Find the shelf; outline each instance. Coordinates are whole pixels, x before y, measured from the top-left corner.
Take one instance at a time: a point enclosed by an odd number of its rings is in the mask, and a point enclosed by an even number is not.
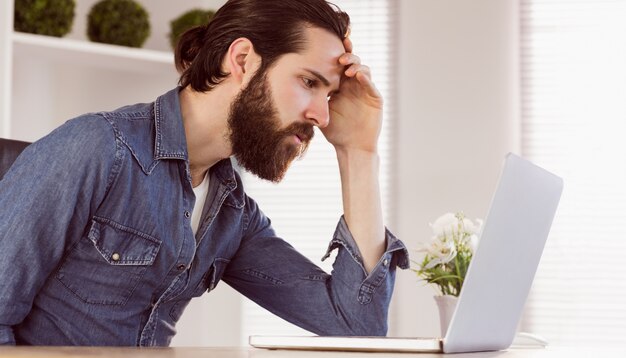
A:
[[[176,73],[173,53],[151,50],[88,42],[84,41],[46,36],[23,33],[13,32],[12,36],[14,56],[14,61],[18,62],[23,58],[41,59],[74,65],[148,74],[159,74]]]

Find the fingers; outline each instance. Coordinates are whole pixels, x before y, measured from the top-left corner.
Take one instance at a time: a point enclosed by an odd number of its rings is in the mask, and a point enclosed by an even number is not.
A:
[[[371,76],[371,71],[369,67],[361,63],[360,57],[352,53],[353,47],[352,41],[348,38],[346,38],[343,43],[346,51],[338,60],[340,64],[346,66],[344,73],[347,78],[354,78],[364,88],[366,93],[371,96],[379,98],[382,96],[372,81]]]
[[[344,47],[347,53],[351,53],[353,49],[353,44],[349,37],[346,37],[343,42]]]
[[[371,71],[369,67],[365,65],[358,64],[354,64],[350,66],[344,71],[344,72],[347,77],[354,77],[359,72],[369,77],[371,77]]]
[[[370,74],[370,70],[368,66],[362,65],[360,57],[351,53],[344,53],[339,59],[340,64],[347,66],[343,73],[348,77],[354,77],[357,72],[362,72],[368,75]]]
[[[371,71],[369,67],[365,65],[357,64],[352,64],[345,72],[346,77],[355,79],[365,90],[367,94],[373,97],[381,97],[380,93],[373,82],[371,78]]]
[[[382,96],[376,87],[371,78],[371,74],[369,72],[369,67],[366,74],[365,70],[356,72],[355,77],[358,82],[365,88],[367,94],[372,97],[378,98],[382,98]]]
[[[343,55],[339,57],[339,63],[342,65],[347,66],[353,64],[361,64],[361,60],[360,57],[351,53],[344,53]]]

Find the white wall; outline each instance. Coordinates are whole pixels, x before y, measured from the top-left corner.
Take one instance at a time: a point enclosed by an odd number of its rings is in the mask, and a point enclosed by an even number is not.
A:
[[[419,242],[426,240],[432,235],[428,224],[445,212],[463,210],[469,218],[485,218],[504,155],[509,151],[519,152],[518,77],[518,5],[516,0],[399,0],[398,46],[399,52],[397,67],[398,85],[398,110],[396,204],[397,219],[394,230],[413,252]],[[432,297],[436,292],[430,287],[424,287],[412,271],[399,271],[391,318],[390,335],[413,336],[426,336],[437,335],[439,331],[437,310]]]

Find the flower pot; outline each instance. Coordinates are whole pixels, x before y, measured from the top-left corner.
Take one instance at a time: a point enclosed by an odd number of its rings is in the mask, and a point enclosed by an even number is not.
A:
[[[440,296],[433,296],[437,304],[439,312],[440,323],[441,335],[442,339],[445,336],[453,314],[456,308],[458,297],[449,295],[444,295]]]

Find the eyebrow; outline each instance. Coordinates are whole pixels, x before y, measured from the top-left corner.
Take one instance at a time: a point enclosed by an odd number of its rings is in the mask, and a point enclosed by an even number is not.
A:
[[[323,83],[326,87],[330,87],[331,85],[330,81],[320,73],[319,72],[308,68],[304,68],[304,70],[308,72],[314,76]],[[334,92],[338,91],[338,87],[337,89],[333,89],[333,93]]]

